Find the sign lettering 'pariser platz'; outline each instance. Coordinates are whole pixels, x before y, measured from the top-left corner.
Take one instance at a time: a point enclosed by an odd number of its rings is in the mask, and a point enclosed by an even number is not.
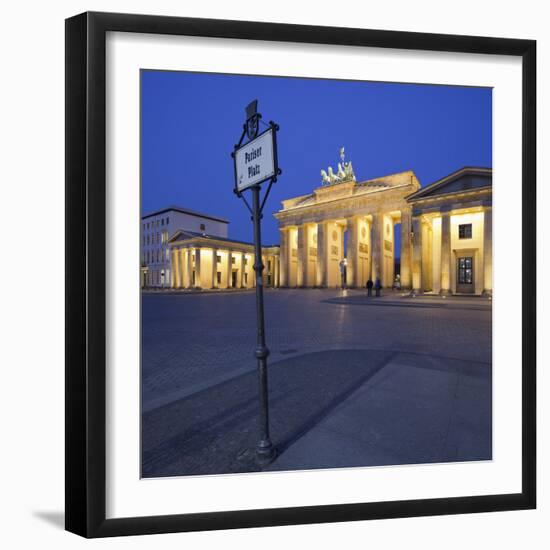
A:
[[[266,180],[276,175],[276,171],[274,149],[274,138],[273,129],[271,128],[235,151],[235,164],[236,186],[238,191],[240,192]]]

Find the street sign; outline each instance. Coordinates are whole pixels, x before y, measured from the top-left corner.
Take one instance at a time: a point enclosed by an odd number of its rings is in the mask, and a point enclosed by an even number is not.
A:
[[[262,273],[265,267],[262,261],[261,226],[262,212],[272,186],[282,172],[278,167],[276,133],[280,127],[271,120],[267,130],[258,136],[258,130],[262,116],[257,111],[257,99],[246,107],[246,119],[240,139],[231,154],[234,160],[235,194],[242,199],[252,216],[254,239],[254,262],[256,297],[257,329],[257,344],[254,354],[257,359],[259,380],[259,441],[256,446],[256,460],[262,466],[267,465],[275,459],[277,452],[270,438],[269,419],[267,359],[269,355],[269,350],[266,344],[265,331]],[[268,180],[269,182],[262,201],[260,201],[260,193],[261,183]],[[251,208],[242,191],[249,189],[252,196],[252,206]],[[246,135],[250,140],[242,145]]]
[[[235,173],[236,183],[235,181],[236,190],[240,192],[253,186],[276,176],[277,175],[275,134],[274,129],[271,127],[251,141],[234,151]]]

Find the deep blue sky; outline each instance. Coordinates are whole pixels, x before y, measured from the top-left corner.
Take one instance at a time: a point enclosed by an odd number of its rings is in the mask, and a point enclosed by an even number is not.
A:
[[[280,200],[309,193],[320,184],[320,170],[337,164],[339,148],[345,146],[347,159],[352,161],[358,181],[412,169],[424,186],[465,165],[492,166],[492,93],[491,89],[421,85],[154,71],[142,71],[142,214],[173,204],[230,219],[229,236],[240,240],[253,241],[250,217],[243,203],[233,193],[233,166],[230,154],[240,135],[245,116],[244,108],[252,99],[258,99],[258,109],[265,121],[274,120],[281,126],[278,136],[279,163],[283,173],[273,188],[266,206],[262,230],[264,244],[279,243],[276,221],[271,214],[280,209]]]

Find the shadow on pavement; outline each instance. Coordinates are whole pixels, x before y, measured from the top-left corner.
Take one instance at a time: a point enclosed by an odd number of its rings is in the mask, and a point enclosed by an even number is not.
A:
[[[253,449],[257,443],[258,425],[257,372],[251,372],[212,387],[188,397],[142,414],[142,477],[153,477],[248,472],[261,470],[253,461]],[[384,366],[392,356],[394,352],[382,351],[345,350],[312,353],[273,363],[269,366],[271,437],[280,452],[285,450]]]
[[[491,365],[419,354],[373,350],[332,350],[307,354],[282,360],[269,366],[271,436],[280,456],[266,470],[287,470],[491,459],[492,454],[491,387]],[[142,477],[153,477],[253,472],[262,470],[253,460],[258,434],[257,372],[249,372],[174,402],[142,414]]]

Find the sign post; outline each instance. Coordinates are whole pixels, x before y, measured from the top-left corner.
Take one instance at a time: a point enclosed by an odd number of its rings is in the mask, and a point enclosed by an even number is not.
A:
[[[235,180],[234,193],[243,200],[251,214],[253,226],[255,258],[254,265],[256,289],[257,329],[257,344],[255,352],[258,365],[259,399],[259,441],[256,446],[256,460],[261,465],[269,464],[276,457],[276,451],[270,439],[269,422],[268,383],[267,360],[269,353],[266,343],[265,332],[263,290],[263,281],[262,274],[264,267],[262,260],[261,235],[261,222],[263,208],[272,186],[281,172],[277,163],[277,150],[276,133],[279,128],[274,122],[270,122],[267,130],[258,135],[261,116],[257,111],[257,99],[247,106],[246,111],[247,117],[240,140],[231,154],[234,160]],[[260,202],[261,183],[270,181],[262,202]],[[248,189],[252,192],[252,208],[242,192]],[[248,142],[243,144],[246,134]]]

